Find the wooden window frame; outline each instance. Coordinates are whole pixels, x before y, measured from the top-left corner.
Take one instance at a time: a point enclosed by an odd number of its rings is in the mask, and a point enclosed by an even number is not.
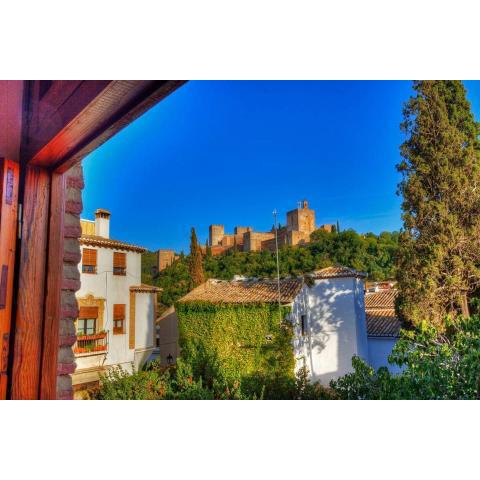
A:
[[[182,85],[185,81],[137,81],[106,80],[102,81],[55,81],[48,90],[43,88],[43,98],[39,99],[39,81],[8,81],[7,92],[14,101],[7,113],[12,119],[13,132],[7,139],[7,157],[21,166],[18,205],[22,206],[19,218],[19,238],[15,257],[14,290],[8,299],[13,302],[11,339],[7,365],[8,384],[6,397],[12,399],[54,399],[58,397],[57,380],[59,375],[58,358],[61,320],[63,314],[62,291],[74,290],[75,282],[66,282],[64,276],[65,211],[70,200],[66,198],[67,178],[66,172],[75,164],[150,108]],[[44,121],[45,117],[54,115],[59,122]]]
[[[97,318],[79,318],[77,319],[76,332],[77,336],[88,335],[93,335],[97,333]],[[93,332],[89,333],[87,331],[86,326],[86,322],[91,321],[89,320],[93,320],[94,324],[93,328]],[[80,322],[84,323],[83,333],[80,332],[79,326]]]
[[[126,304],[114,304],[113,309],[113,335],[122,335],[126,333],[125,328]],[[117,322],[120,322],[121,327],[117,327]],[[115,307],[124,307],[118,309]],[[115,312],[119,309],[120,311]]]
[[[126,263],[127,265],[127,254],[124,252],[113,252],[113,275],[124,276],[126,276],[127,270]],[[119,258],[124,258],[120,262]]]
[[[83,248],[82,253],[82,273],[89,274],[96,274],[97,272],[97,262],[98,250],[96,249],[87,248]],[[93,261],[90,260],[88,264],[85,261],[85,253],[89,251],[89,255],[96,257],[94,263],[89,263]],[[95,252],[95,254],[94,255],[90,252]]]

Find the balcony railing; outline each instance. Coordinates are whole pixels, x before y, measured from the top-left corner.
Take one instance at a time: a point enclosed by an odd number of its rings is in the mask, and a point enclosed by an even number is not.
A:
[[[88,355],[106,353],[108,350],[108,332],[100,332],[100,333],[85,335],[77,335],[77,340],[73,348],[75,355]]]

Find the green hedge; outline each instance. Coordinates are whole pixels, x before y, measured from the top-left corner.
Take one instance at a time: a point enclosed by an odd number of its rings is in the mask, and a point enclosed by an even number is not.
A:
[[[203,302],[177,303],[176,310],[179,321],[179,338],[182,361],[189,365],[195,378],[201,378],[208,384],[218,381],[241,384],[243,394],[262,396],[266,398],[289,398],[291,390],[295,388],[294,359],[292,342],[293,334],[291,323],[284,321],[280,322],[278,304],[248,304],[240,305],[214,304]],[[290,309],[282,306],[282,319],[288,314]]]

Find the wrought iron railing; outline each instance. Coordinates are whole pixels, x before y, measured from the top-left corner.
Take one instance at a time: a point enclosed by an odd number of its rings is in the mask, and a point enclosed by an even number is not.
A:
[[[108,350],[108,332],[100,332],[95,334],[83,335],[77,335],[77,340],[73,348],[75,355],[84,355],[100,353],[106,353]]]

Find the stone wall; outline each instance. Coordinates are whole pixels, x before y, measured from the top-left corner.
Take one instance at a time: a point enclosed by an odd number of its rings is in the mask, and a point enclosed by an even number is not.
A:
[[[81,235],[80,216],[83,207],[82,200],[82,190],[84,186],[82,167],[80,163],[70,169],[66,174],[67,187],[64,226],[64,248],[63,257],[64,265],[63,269],[64,273],[63,278],[61,299],[62,305],[60,324],[57,387],[57,399],[73,399],[73,392],[71,374],[75,371],[76,365],[72,347],[76,340],[75,326],[74,322],[78,315],[78,307],[75,292],[80,289],[80,274],[77,266],[81,259],[81,253],[78,239]]]

